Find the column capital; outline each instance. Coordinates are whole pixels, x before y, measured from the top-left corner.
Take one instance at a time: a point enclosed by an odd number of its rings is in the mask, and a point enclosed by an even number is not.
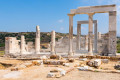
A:
[[[75,16],[75,14],[66,14],[69,16]]]
[[[81,24],[77,24],[77,26],[81,26]]]
[[[88,13],[89,16],[93,16],[95,13]]]
[[[109,16],[116,16],[117,12],[118,11],[109,11]]]

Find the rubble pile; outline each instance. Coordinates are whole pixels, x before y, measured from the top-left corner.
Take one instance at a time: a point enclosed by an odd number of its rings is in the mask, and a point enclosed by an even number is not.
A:
[[[96,71],[103,72],[118,72],[116,71],[109,71],[109,69],[105,69],[103,65],[109,65],[107,64],[111,63],[110,57],[109,59],[105,59],[109,57],[93,56],[81,56],[84,58],[80,58],[66,57],[64,58],[60,56],[55,54],[56,55],[51,54],[53,55],[46,56],[44,55],[39,57],[39,59],[35,60],[32,59],[28,60],[28,59],[26,60],[22,59],[23,61],[23,63],[14,65],[15,66],[10,67],[11,72],[12,71],[16,71],[24,69],[29,67],[36,66],[40,67],[40,65],[45,65],[42,67],[46,67],[46,68],[50,67],[53,69],[49,71],[50,72],[46,74],[47,76],[47,78],[59,78],[66,75],[68,73],[74,70],[75,69],[77,69],[81,71],[89,71],[98,72]],[[115,70],[120,70],[120,66],[119,64],[114,66],[111,68],[117,69]],[[113,62],[115,62],[114,60]],[[119,61],[117,62],[119,63]],[[104,59],[101,59],[102,58]]]
[[[58,69],[54,69],[50,71],[51,72],[47,74],[47,77],[50,78],[58,78],[62,76],[65,76],[66,72],[66,71],[60,68],[56,68]]]
[[[101,59],[93,59],[89,61],[88,62],[87,64],[92,67],[99,67],[101,64]]]
[[[94,59],[108,59],[114,61],[119,61],[120,59],[120,57],[116,56],[101,56],[98,55],[94,56],[82,56],[78,57],[81,58]]]
[[[54,54],[56,55],[52,55],[51,54],[50,59],[55,59],[59,60],[63,58],[59,55]]]
[[[120,65],[115,65],[114,67],[115,69],[120,70]]]

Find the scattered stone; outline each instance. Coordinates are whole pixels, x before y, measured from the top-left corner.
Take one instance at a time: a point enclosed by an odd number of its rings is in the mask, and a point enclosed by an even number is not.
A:
[[[60,67],[57,65],[44,65],[44,67]]]
[[[120,70],[120,65],[115,65],[114,67],[115,69]]]
[[[108,63],[110,61],[107,59],[102,59],[102,63]]]
[[[52,55],[51,54],[50,59],[55,59],[59,60],[63,58],[59,55],[54,54],[56,55]]]
[[[101,59],[93,59],[89,61],[88,62],[87,64],[91,67],[99,67],[101,64]]]
[[[89,61],[88,60],[87,64],[92,67],[94,66],[94,60],[93,59]]]
[[[60,68],[56,69],[61,72],[59,73],[63,76],[65,76],[66,72],[66,71]]]
[[[30,63],[26,63],[22,64],[25,65],[26,67],[30,67],[34,64]]]
[[[87,65],[85,64],[89,62],[84,61],[80,61],[79,64],[80,66]]]
[[[48,59],[45,55],[40,57],[41,60],[45,60]]]
[[[87,66],[83,66],[81,67],[77,67],[77,69],[84,71],[86,71],[90,68]]]
[[[42,64],[43,64],[43,60],[34,60],[32,61],[33,65],[38,65],[38,66]]]
[[[58,69],[54,69],[50,71],[51,72],[47,74],[47,77],[50,78],[58,78],[65,75],[66,73],[66,71],[60,68],[56,68]]]
[[[73,62],[76,61],[72,58],[69,58],[68,60],[69,62]]]
[[[43,63],[46,64],[50,64],[50,60],[43,60]]]
[[[12,66],[11,71],[18,71],[18,67],[13,67]]]
[[[50,61],[50,64],[53,65],[58,65],[58,61]]]
[[[51,73],[51,72],[47,74],[47,78],[54,78],[55,77],[55,73]]]
[[[99,67],[101,64],[101,59],[97,59],[95,60],[94,61],[94,65],[95,67]]]
[[[87,61],[87,58],[82,58],[84,59],[80,59],[80,61]]]
[[[74,67],[77,67],[81,65],[79,63],[75,63]]]
[[[71,65],[68,63],[63,63],[63,66],[69,67]]]
[[[63,63],[67,62],[63,60],[44,60],[43,62],[44,64],[57,65],[63,65]]]

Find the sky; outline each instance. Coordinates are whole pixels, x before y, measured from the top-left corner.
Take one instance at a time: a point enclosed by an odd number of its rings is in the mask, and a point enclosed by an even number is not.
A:
[[[89,6],[106,5],[116,4],[117,6],[117,36],[120,36],[120,0],[0,0],[0,31],[15,32],[35,32],[36,28],[35,30],[36,25],[39,25],[40,27],[40,31],[43,32],[50,32],[53,30],[57,31],[55,32],[68,33],[69,31],[69,17],[66,15],[71,12],[69,11],[72,9],[77,9],[78,7]],[[98,32],[105,33],[109,32],[108,31],[109,25],[109,18],[108,13],[102,13],[98,14],[95,14],[93,17],[94,20],[98,20]],[[77,32],[77,21],[88,20],[88,15],[86,14],[80,14],[82,15],[78,15],[74,16],[73,27],[73,31],[75,35]],[[83,24],[82,27],[82,34],[88,34],[88,25]]]

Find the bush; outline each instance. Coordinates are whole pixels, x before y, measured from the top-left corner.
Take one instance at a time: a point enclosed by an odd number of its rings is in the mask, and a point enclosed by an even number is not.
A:
[[[1,43],[0,46],[0,47],[4,47],[5,45],[5,43]]]

